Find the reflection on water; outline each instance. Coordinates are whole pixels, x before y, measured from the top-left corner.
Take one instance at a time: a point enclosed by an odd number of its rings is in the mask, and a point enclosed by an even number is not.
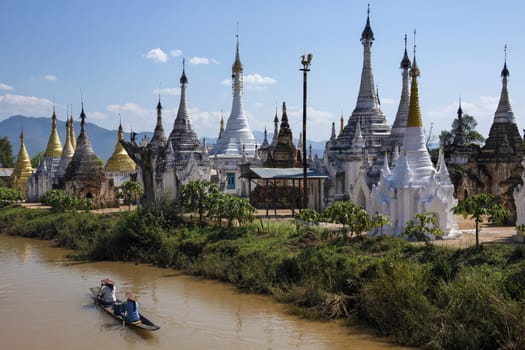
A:
[[[284,306],[274,303],[269,297],[239,293],[234,288],[216,282],[184,275],[177,271],[127,263],[70,261],[64,258],[68,251],[51,247],[50,242],[25,239],[0,235],[0,316],[0,349],[92,349],[96,348],[117,349],[310,349],[401,349],[378,341],[367,335],[332,322],[311,322],[286,314]],[[117,296],[122,299],[127,289],[138,295],[140,311],[162,328],[158,331],[151,332],[125,327],[93,304],[89,288],[99,285],[101,278],[110,277],[117,282]]]

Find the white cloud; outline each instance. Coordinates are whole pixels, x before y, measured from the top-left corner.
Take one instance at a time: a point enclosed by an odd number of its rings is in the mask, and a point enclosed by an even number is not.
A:
[[[206,65],[210,63],[210,59],[209,58],[201,57],[194,56],[189,59],[189,63],[194,65],[205,64],[207,64]]]
[[[178,49],[174,50],[171,50],[170,52],[170,56],[176,58],[174,57],[178,57],[182,55],[183,54],[182,50]]]
[[[43,77],[44,80],[51,81],[57,81],[58,79],[59,78],[54,75],[48,74]]]
[[[4,90],[6,91],[15,89],[11,86],[6,84],[0,83],[0,90]]]
[[[397,104],[398,101],[396,99],[385,97],[387,98],[381,98],[380,96],[380,100],[381,104],[389,104],[387,105]]]
[[[307,107],[307,139],[318,141],[328,139],[330,136],[332,122],[339,120],[338,116],[331,112],[318,110],[313,107]],[[302,107],[292,106],[287,106],[287,114],[289,118],[290,124],[294,133],[297,138],[302,130]]]
[[[244,87],[249,90],[262,90],[271,85],[275,84],[277,81],[270,77],[264,77],[257,73],[252,74],[244,75],[243,79],[244,83]],[[227,86],[232,84],[232,79],[225,79],[220,83],[223,85],[227,85]]]
[[[156,49],[152,49],[142,56],[145,58],[157,63],[164,63],[168,61],[168,57],[166,53],[161,49],[159,48],[154,48]]]
[[[9,94],[4,95],[0,95],[0,116],[5,117],[14,115],[39,116],[45,116],[50,115],[53,107],[52,101],[46,99],[33,96],[28,96]]]

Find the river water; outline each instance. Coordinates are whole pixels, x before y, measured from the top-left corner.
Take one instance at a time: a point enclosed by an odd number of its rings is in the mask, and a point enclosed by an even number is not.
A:
[[[126,263],[106,262],[95,262],[81,263],[68,260],[66,250],[52,247],[50,242],[0,235],[0,350],[37,349],[41,350],[84,349],[277,349],[403,349],[380,341],[362,331],[345,327],[335,322],[316,322],[304,320],[286,313],[286,306],[275,303],[269,297],[242,293],[231,286],[216,282],[184,275],[175,270]],[[94,306],[88,288],[99,285],[101,278],[110,277],[118,283],[117,296],[122,298],[125,291],[130,290],[137,294],[141,312],[162,328],[157,332],[146,332],[126,327]]]

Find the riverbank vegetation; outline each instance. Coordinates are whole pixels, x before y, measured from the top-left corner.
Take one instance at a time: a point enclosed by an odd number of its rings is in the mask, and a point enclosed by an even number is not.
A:
[[[242,225],[219,210],[212,220],[205,220],[199,211],[199,201],[193,197],[197,217],[187,215],[174,203],[162,205],[160,209],[147,209],[103,215],[74,211],[35,210],[10,206],[0,209],[0,233],[53,240],[60,246],[77,250],[83,257],[100,260],[136,261],[180,270],[230,283],[252,292],[270,294],[278,301],[289,304],[292,311],[303,316],[318,319],[346,319],[350,323],[366,323],[396,343],[431,349],[525,349],[525,249],[523,245],[487,244],[465,249],[452,249],[429,244],[412,243],[390,236],[359,236],[361,222],[345,221],[345,229],[356,234],[350,237],[332,229],[290,222],[258,220],[247,223],[252,211],[243,203],[237,203]],[[231,198],[217,198],[216,208]],[[219,218],[224,218],[226,225],[218,225]]]

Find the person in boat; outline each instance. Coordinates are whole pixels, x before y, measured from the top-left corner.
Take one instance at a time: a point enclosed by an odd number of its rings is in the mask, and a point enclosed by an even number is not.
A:
[[[126,295],[127,299],[124,306],[124,311],[122,314],[123,318],[128,322],[136,322],[140,321],[140,316],[139,314],[137,298],[135,294],[127,291]]]
[[[101,280],[101,287],[98,294],[97,293],[97,298],[102,305],[106,307],[114,305],[116,301],[116,291],[115,282],[109,278],[108,278]]]

